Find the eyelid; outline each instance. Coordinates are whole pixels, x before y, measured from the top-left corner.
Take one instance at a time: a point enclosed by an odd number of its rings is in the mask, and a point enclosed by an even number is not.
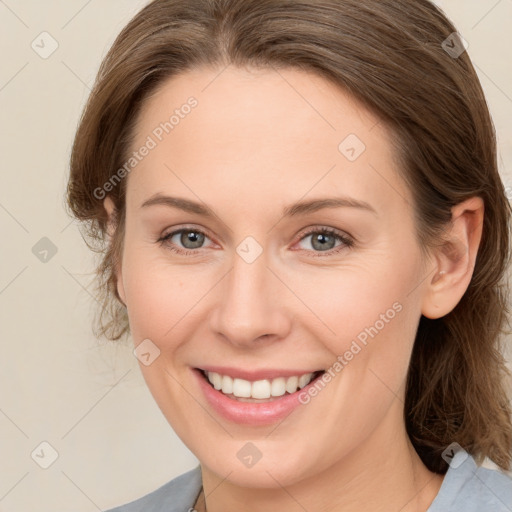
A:
[[[353,237],[348,233],[339,229],[332,227],[324,225],[313,225],[302,229],[298,234],[299,240],[308,235],[319,232],[330,232],[342,237],[353,239]]]
[[[185,231],[188,231],[200,233],[206,236],[210,239],[212,239],[208,231],[208,230],[191,225],[185,225],[171,228],[169,231],[164,231],[160,238],[168,238],[172,235]]]

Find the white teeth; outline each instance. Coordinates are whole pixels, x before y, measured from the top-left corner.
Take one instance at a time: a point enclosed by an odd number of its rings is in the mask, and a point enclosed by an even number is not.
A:
[[[210,381],[213,385],[216,390],[220,390],[222,386],[222,377],[217,373],[212,372],[210,375]]]
[[[260,380],[252,383],[251,391],[250,396],[253,398],[263,399],[270,398],[271,394],[271,386],[269,380]],[[239,396],[235,392],[235,396]],[[243,382],[248,382],[247,380]]]
[[[234,379],[226,375],[221,375],[215,372],[207,372],[207,376],[209,381],[216,390],[221,390],[224,394],[228,395],[232,394],[236,397],[244,398],[265,399],[282,396],[287,392],[292,393],[296,392],[297,388],[301,389],[311,382],[314,374],[308,373],[300,376],[284,377],[280,377],[269,380],[249,381],[237,378]]]
[[[271,387],[271,392],[272,396],[281,396],[285,394],[286,392],[286,379],[282,377],[280,377],[272,380]]]
[[[232,392],[234,396],[247,398],[251,397],[251,382],[242,379],[236,378],[233,381],[233,390]]]
[[[227,376],[221,376],[222,382],[222,392],[225,394],[232,394],[233,392],[233,380],[231,377]]]
[[[288,393],[292,393],[296,391],[298,386],[298,382],[299,378],[295,376],[291,377],[286,380],[286,390]]]
[[[310,382],[312,374],[307,374],[299,377],[298,381],[298,385],[300,389],[301,389],[307,385]]]

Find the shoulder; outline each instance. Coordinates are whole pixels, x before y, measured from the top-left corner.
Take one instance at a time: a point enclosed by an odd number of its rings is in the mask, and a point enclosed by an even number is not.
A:
[[[512,512],[512,478],[505,473],[497,469],[492,469],[481,466],[477,466],[473,457],[463,450],[455,455],[445,476],[438,495],[427,512],[479,512],[483,510],[497,512]]]
[[[197,467],[179,476],[148,494],[136,500],[104,512],[172,512],[176,511],[185,512],[190,508],[192,508],[200,491],[202,483],[200,466]]]

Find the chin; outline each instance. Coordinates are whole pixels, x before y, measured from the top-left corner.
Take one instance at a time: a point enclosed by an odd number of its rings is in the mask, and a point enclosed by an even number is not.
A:
[[[302,453],[291,454],[292,447],[283,447],[277,452],[269,453],[270,448],[265,449],[262,443],[255,442],[254,445],[261,446],[261,458],[250,465],[249,461],[245,462],[243,458],[247,458],[249,453],[253,452],[255,457],[257,452],[252,448],[249,441],[237,441],[234,450],[234,457],[225,457],[230,450],[221,450],[217,453],[211,452],[198,457],[202,467],[206,467],[221,479],[225,479],[234,485],[246,488],[256,488],[277,489],[295,484],[323,470],[325,468],[313,468]]]

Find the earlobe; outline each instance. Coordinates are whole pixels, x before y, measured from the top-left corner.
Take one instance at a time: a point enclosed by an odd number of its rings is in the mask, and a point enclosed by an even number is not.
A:
[[[116,228],[116,209],[113,201],[109,195],[104,200],[103,204],[108,216],[107,229],[107,236],[109,244],[111,244]],[[116,281],[117,292],[122,303],[126,306],[125,292],[123,282],[121,260],[121,255],[119,255],[119,260],[116,262],[114,270]]]
[[[484,212],[484,201],[479,197],[473,197],[457,205],[452,208],[452,220],[447,229],[445,235],[446,243],[436,249],[434,255],[435,267],[427,282],[425,294],[423,298],[422,313],[425,317],[433,319],[441,318],[453,310],[460,301],[470,284],[482,235]]]

